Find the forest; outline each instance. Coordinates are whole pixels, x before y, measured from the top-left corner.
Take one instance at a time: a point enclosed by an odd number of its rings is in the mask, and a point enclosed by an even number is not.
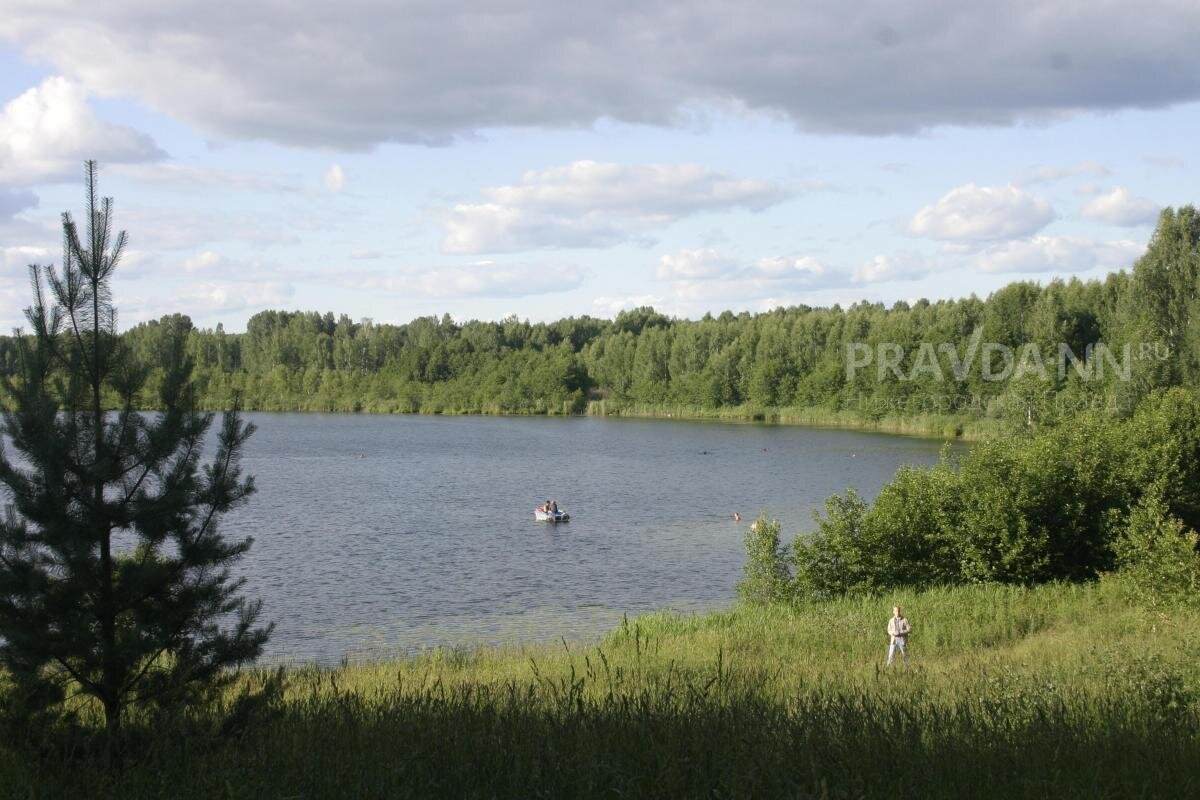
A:
[[[188,316],[176,314],[132,327],[122,336],[142,364],[157,365],[182,337],[192,361],[200,405],[210,409],[227,408],[237,395],[246,410],[505,414],[666,413],[774,419],[793,409],[863,421],[921,416],[1029,425],[1099,406],[1129,410],[1154,387],[1193,384],[1200,373],[1200,337],[1194,324],[1200,280],[1200,215],[1193,206],[1165,210],[1145,255],[1135,265],[1102,279],[1012,283],[984,298],[823,307],[794,306],[757,314],[726,312],[696,320],[669,318],[649,307],[622,312],[612,320],[582,316],[542,324],[518,320],[456,322],[450,315],[422,317],[405,324],[385,324],[326,313],[268,310],[252,316],[244,333],[196,328]],[[1010,348],[1027,362],[1031,345],[1046,368],[991,381],[987,375],[1003,374],[1000,352],[978,353],[980,341]],[[899,369],[846,369],[849,350],[882,346],[897,348]],[[0,374],[14,374],[18,360],[14,337],[0,338]],[[1109,368],[1085,375],[1096,342],[1106,347]],[[143,407],[153,408],[158,392],[154,374],[143,392]],[[1063,344],[1079,360],[1064,371],[1055,369]]]

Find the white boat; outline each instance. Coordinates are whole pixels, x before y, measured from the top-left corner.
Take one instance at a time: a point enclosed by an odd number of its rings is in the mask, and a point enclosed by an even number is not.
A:
[[[559,523],[560,522],[569,522],[570,516],[567,512],[560,510],[553,512],[548,512],[542,507],[535,508],[535,521]]]

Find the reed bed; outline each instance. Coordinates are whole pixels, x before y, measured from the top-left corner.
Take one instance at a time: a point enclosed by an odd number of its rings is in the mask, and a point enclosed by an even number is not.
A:
[[[651,404],[594,400],[587,403],[586,414],[593,416],[610,416],[640,418],[663,418],[736,422],[762,422],[774,424],[847,429],[917,436],[977,441],[1004,431],[1004,421],[975,414],[930,413],[915,412],[879,415],[870,415],[854,410],[833,410],[816,407],[760,407],[745,405],[714,408],[682,404]]]

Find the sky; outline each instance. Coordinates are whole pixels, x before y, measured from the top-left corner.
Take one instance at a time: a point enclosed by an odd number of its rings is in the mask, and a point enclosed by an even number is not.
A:
[[[1144,250],[1161,207],[1200,202],[1200,159],[1192,152],[1200,122],[1200,5],[1190,0],[828,2],[534,2],[530,0],[163,3],[159,0],[0,0],[0,330],[19,326],[29,298],[28,265],[61,262],[60,214],[82,210],[84,159],[100,161],[100,191],[116,201],[116,222],[131,242],[112,285],[122,327],[180,311],[202,326],[238,331],[263,308],[314,310],[391,323],[446,312],[457,320],[604,316],[645,304],[679,317],[785,306],[982,296],[1014,280],[1089,279],[1132,265]]]

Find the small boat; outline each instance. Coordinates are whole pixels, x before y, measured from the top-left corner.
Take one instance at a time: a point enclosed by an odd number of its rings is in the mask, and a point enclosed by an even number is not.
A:
[[[540,506],[535,509],[535,521],[544,522],[561,523],[569,522],[570,516],[567,512],[560,510],[554,512],[550,512]]]

